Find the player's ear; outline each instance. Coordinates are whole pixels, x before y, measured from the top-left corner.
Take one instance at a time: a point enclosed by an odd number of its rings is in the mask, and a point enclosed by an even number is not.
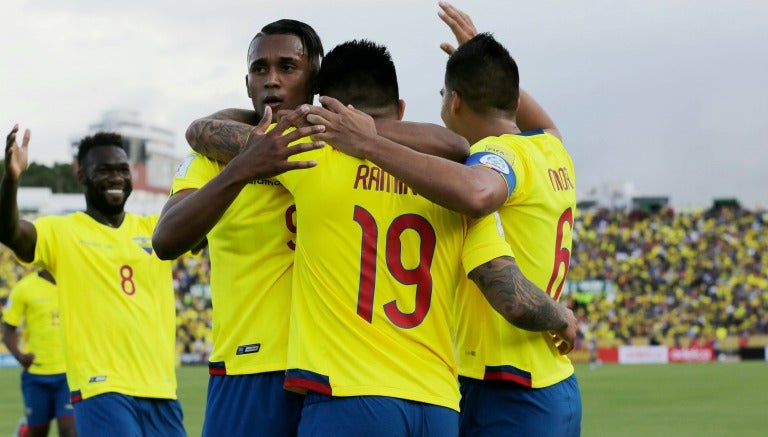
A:
[[[252,98],[250,90],[249,83],[248,74],[246,74],[245,77],[245,81],[247,92],[249,98]]]
[[[452,114],[456,114],[460,111],[463,104],[463,101],[460,95],[454,90],[452,90],[451,93],[451,103],[450,107],[451,111]]]
[[[78,180],[81,185],[85,185],[86,177],[84,170],[80,165],[76,163],[75,165],[76,167],[76,173]]]
[[[406,105],[405,101],[403,99],[399,99],[398,104],[398,120],[402,120],[403,118]]]

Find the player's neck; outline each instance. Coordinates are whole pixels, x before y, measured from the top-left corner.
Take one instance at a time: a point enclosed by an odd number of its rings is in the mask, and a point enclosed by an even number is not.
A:
[[[118,228],[122,223],[124,219],[125,215],[125,211],[115,214],[106,214],[103,212],[91,207],[88,207],[85,212],[96,221],[104,225],[114,228]]]
[[[467,138],[470,144],[474,144],[484,138],[495,136],[500,136],[506,134],[516,134],[521,132],[514,120],[511,120],[507,118],[486,118],[477,122],[471,131],[472,136]]]

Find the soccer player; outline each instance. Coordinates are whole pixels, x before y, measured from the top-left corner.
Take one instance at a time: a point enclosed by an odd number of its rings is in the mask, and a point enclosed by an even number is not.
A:
[[[293,194],[298,213],[286,388],[307,392],[298,435],[455,435],[458,431],[459,396],[453,342],[453,307],[458,281],[467,273],[481,284],[488,297],[508,318],[515,319],[521,311],[532,329],[562,329],[570,323],[567,310],[536,289],[521,275],[492,215],[471,225],[460,215],[433,204],[373,164],[327,147],[304,154],[318,163],[307,171],[282,173],[276,178]],[[401,119],[405,105],[399,98],[395,68],[385,48],[366,41],[355,41],[339,45],[325,56],[318,78],[318,90],[379,118]],[[356,110],[368,133],[379,141],[391,141],[377,135],[371,116]],[[537,306],[529,311],[527,302],[520,303],[519,295],[532,296]]]
[[[153,245],[161,259],[173,259],[207,237],[211,262],[211,286],[213,310],[213,349],[209,358],[209,380],[203,429],[203,436],[251,436],[295,436],[304,397],[282,389],[287,352],[288,316],[291,300],[291,278],[295,234],[294,221],[295,207],[289,193],[272,178],[278,172],[310,166],[310,162],[286,162],[288,156],[302,151],[306,144],[289,150],[282,143],[317,131],[310,127],[295,131],[291,136],[281,137],[282,130],[263,134],[272,119],[272,109],[294,108],[311,99],[309,85],[316,74],[323,49],[319,37],[309,25],[293,20],[281,20],[264,27],[251,41],[248,51],[247,90],[260,114],[239,110],[229,112],[244,116],[256,126],[247,125],[242,145],[233,147],[237,154],[227,165],[193,153],[180,166],[153,238]],[[213,129],[212,142],[231,131],[226,127]],[[284,131],[303,111],[285,118],[281,127]]]
[[[7,305],[3,312],[2,339],[7,348],[23,368],[21,383],[29,437],[47,437],[51,420],[56,418],[60,436],[76,436],[72,406],[70,402],[65,370],[64,350],[59,312],[58,293],[53,276],[47,270],[40,270],[29,274],[22,278],[11,291]],[[18,327],[23,322],[27,346],[26,352],[22,352],[19,346],[19,332]]]
[[[25,130],[21,146],[17,142],[18,124],[7,135],[5,154],[5,172],[0,185],[0,242],[12,249],[20,261],[34,264],[50,271],[57,281],[67,375],[74,411],[77,433],[81,436],[131,436],[144,435],[183,436],[182,411],[176,397],[175,352],[175,311],[170,262],[162,261],[153,253],[150,241],[158,216],[138,216],[124,211],[124,205],[132,190],[131,171],[121,135],[101,132],[81,139],[78,150],[78,177],[85,189],[86,210],[63,216],[45,216],[31,222],[19,219],[17,194],[20,178],[28,163],[29,129]]]
[[[349,153],[368,159],[412,187],[420,194],[448,208],[475,217],[498,211],[506,238],[519,261],[521,270],[554,299],[559,298],[569,265],[575,198],[573,162],[562,144],[556,127],[544,110],[527,94],[520,91],[517,65],[506,50],[488,34],[478,35],[469,17],[446,3],[441,3],[443,20],[450,26],[461,45],[450,57],[446,69],[441,115],[447,127],[467,138],[472,145],[466,166],[417,152],[390,142],[373,146],[361,139],[345,144],[335,141],[333,125],[325,123],[326,132],[318,137]],[[457,347],[462,396],[461,435],[520,435],[571,436],[580,434],[581,402],[573,367],[564,353],[569,351],[575,338],[576,326],[568,333],[537,333],[513,326],[499,316],[473,285],[467,283],[459,293],[456,307],[458,320]],[[334,110],[342,114],[351,110],[341,107]]]

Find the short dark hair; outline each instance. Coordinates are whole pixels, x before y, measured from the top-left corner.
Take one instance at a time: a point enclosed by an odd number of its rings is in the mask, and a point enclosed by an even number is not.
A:
[[[77,158],[78,165],[82,168],[84,160],[88,152],[93,148],[109,146],[118,147],[125,150],[124,140],[120,134],[109,132],[98,132],[90,136],[86,136],[79,142]]]
[[[340,44],[328,52],[322,63],[317,80],[317,89],[319,94],[333,97],[346,104],[351,104],[361,110],[370,109],[397,109],[399,104],[399,91],[396,70],[390,54],[386,47],[364,39],[350,41]]]
[[[249,50],[255,39],[261,36],[268,35],[294,35],[299,38],[306,53],[313,77],[319,73],[321,59],[323,58],[324,51],[320,37],[313,28],[309,25],[300,21],[291,19],[281,19],[266,25],[253,37],[249,46]]]
[[[446,91],[456,91],[469,106],[476,111],[483,113],[492,110],[508,111],[514,114],[516,110],[519,97],[519,74],[517,64],[506,49],[489,33],[481,33],[460,46],[449,58],[446,66],[445,81]]]

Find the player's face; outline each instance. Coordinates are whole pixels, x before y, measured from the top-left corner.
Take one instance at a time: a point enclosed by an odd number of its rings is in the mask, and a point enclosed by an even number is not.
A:
[[[123,213],[125,203],[132,191],[132,181],[130,168],[125,151],[119,147],[106,146],[92,148],[85,156],[83,171],[83,180],[86,190],[85,195],[88,205],[107,215]]]
[[[274,115],[281,109],[294,109],[303,104],[312,102],[311,87],[312,74],[307,54],[299,37],[291,34],[262,35],[253,41],[249,49],[248,60],[248,72],[246,79],[248,94],[252,101],[254,109],[261,116],[266,105],[270,106]]]

